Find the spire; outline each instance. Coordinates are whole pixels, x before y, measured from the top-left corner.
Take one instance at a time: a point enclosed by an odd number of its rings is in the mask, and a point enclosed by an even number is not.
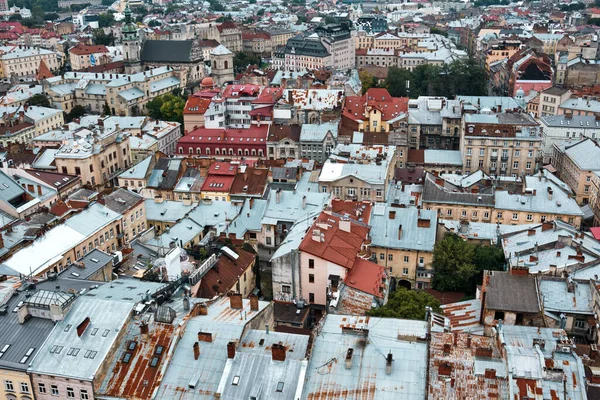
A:
[[[126,3],[126,7],[124,11],[125,18],[125,22],[122,27],[123,38],[127,40],[133,39],[134,36],[137,36],[137,28],[136,24],[132,21],[132,13],[131,11],[128,0]]]

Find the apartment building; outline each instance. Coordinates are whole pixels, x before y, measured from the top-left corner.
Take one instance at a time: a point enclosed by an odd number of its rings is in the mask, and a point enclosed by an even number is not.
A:
[[[597,131],[600,129],[600,117],[594,116],[577,115],[569,114],[542,116],[539,121],[542,132],[542,140],[543,160],[544,164],[554,164],[554,146],[559,145],[563,142],[570,142],[574,143],[585,138],[595,139],[600,136]]]
[[[12,76],[21,77],[35,77],[43,61],[50,70],[58,70],[60,66],[56,52],[44,49],[18,45],[20,46],[0,46],[0,61],[1,65],[0,74],[0,78],[11,78]]]
[[[288,40],[284,52],[284,59],[281,68],[286,71],[297,71],[307,69],[320,69],[333,66],[332,59],[332,55],[316,34],[305,37],[299,35]],[[355,67],[353,63],[349,68]]]
[[[69,58],[72,70],[76,71],[98,65],[106,64],[111,61],[109,50],[103,45],[96,45],[92,46],[90,45],[80,44],[69,49]]]
[[[371,239],[371,250],[374,255],[374,262],[385,267],[391,278],[390,288],[403,287],[410,289],[416,288],[421,289],[429,288],[433,272],[431,264],[433,260],[433,250],[436,239],[438,214],[433,210],[419,210],[413,207],[407,208],[401,208],[386,204],[376,204],[372,209],[369,224],[372,228],[370,233]]]
[[[11,116],[18,118],[21,118],[21,113],[23,121],[34,126],[34,132],[25,131],[26,135],[19,134],[18,137],[25,139],[31,139],[53,130],[60,128],[64,123],[64,116],[61,110],[46,107],[22,105],[17,107],[13,106],[4,107],[0,107],[0,114],[7,118]],[[8,132],[5,132],[7,143],[11,140],[14,143],[18,142],[17,138],[12,139],[8,138]]]
[[[338,24],[331,24],[319,26],[315,29],[315,33],[319,36],[322,43],[325,47],[328,53],[331,54],[330,65],[326,66],[342,70],[355,68],[355,47],[350,26],[346,23],[340,23]]]
[[[303,124],[301,128],[299,139],[300,149],[300,157],[305,158],[312,159],[318,162],[324,162],[335,147],[337,143],[338,135],[338,120],[319,124]]]
[[[485,58],[486,64],[489,70],[490,65],[497,61],[509,59],[518,52],[521,46],[521,41],[504,41],[497,44],[491,46],[486,53]]]
[[[556,170],[558,175],[574,192],[576,201],[580,204],[589,204],[592,196],[597,195],[593,189],[592,179],[597,171],[600,171],[600,148],[595,140],[587,138],[573,143],[567,142],[558,143],[553,145],[554,154],[552,158],[552,165]]]
[[[421,96],[417,99],[412,99],[408,101],[408,134],[409,142],[408,144],[411,149],[435,149],[458,150],[461,139],[460,135],[461,129],[462,106],[459,100],[447,100],[446,98]]]
[[[538,111],[536,116],[539,118],[547,116],[558,115],[560,105],[562,104],[570,98],[572,93],[569,89],[553,86],[549,88],[542,91],[539,95],[539,102]]]
[[[106,207],[123,216],[121,229],[123,233],[123,240],[119,239],[119,247],[127,246],[139,235],[147,229],[147,223],[146,218],[144,197],[125,189],[120,188],[102,199]]]
[[[130,137],[128,133],[119,130],[110,132],[102,136],[90,136],[80,139],[71,139],[60,147],[55,155],[56,168],[62,173],[80,176],[83,183],[100,189],[109,184],[122,172],[131,166]]]
[[[513,176],[530,175],[536,172],[541,166],[543,152],[542,147],[542,139],[538,123],[529,114],[515,113],[503,113],[501,114],[465,114],[461,142],[461,150],[463,157],[464,172],[468,174],[473,171],[481,170],[488,174],[496,176]]]
[[[19,250],[3,262],[3,266],[8,267],[24,275],[44,277],[51,272],[57,273],[67,268],[76,260],[96,248],[109,253],[114,253],[118,248],[118,237],[121,233],[121,215],[98,203],[92,203],[89,207],[69,218],[64,223],[49,230],[42,236],[33,241],[30,245]]]
[[[345,101],[341,119],[341,130],[346,134],[357,132],[382,132],[389,133],[399,127],[405,118],[405,115],[408,109],[408,98],[400,98],[392,97],[385,88],[369,88],[363,96],[348,96]]]
[[[109,106],[112,115],[127,116],[142,114],[144,105],[157,96],[170,92],[177,88],[183,88],[187,84],[186,75],[174,70],[168,66],[148,70],[134,74],[90,73],[92,72],[68,72],[61,76],[49,78],[44,81],[44,90],[48,95],[54,107],[68,112],[76,105],[80,105],[98,114],[103,112],[105,105]]]

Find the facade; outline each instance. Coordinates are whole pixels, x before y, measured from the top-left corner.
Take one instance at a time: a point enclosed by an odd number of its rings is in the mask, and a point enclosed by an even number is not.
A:
[[[188,157],[205,158],[211,158],[215,157],[219,158],[264,157],[267,151],[266,144],[269,127],[268,125],[254,125],[247,129],[214,129],[200,128],[184,136],[177,142],[177,155],[187,155]]]
[[[211,72],[215,85],[220,86],[232,81],[234,77],[233,70],[233,53],[229,49],[222,45],[220,45],[210,51],[211,64],[212,66]]]
[[[590,200],[594,193],[592,180],[596,172],[600,170],[600,148],[595,140],[587,138],[580,141],[572,143],[564,142],[560,144],[555,144],[553,148],[554,152],[552,165],[556,170],[558,175],[573,191],[577,202],[584,205],[590,203]]]
[[[298,71],[308,69],[321,69],[332,65],[332,55],[316,34],[307,37],[303,37],[299,35],[288,40],[285,47],[283,64],[280,68],[286,71]],[[353,64],[350,68],[354,66]]]
[[[123,233],[123,238],[120,247],[129,245],[135,238],[147,229],[147,225],[145,209],[145,199],[141,196],[128,190],[122,189],[118,189],[103,198],[105,206],[115,212],[123,216],[122,220],[121,230]]]
[[[23,123],[34,125],[33,133],[30,129],[23,129],[14,134],[8,132],[11,128],[7,128],[4,133],[4,139],[6,143],[21,143],[25,140],[29,141],[36,137],[53,130],[60,128],[64,123],[64,114],[59,110],[51,108],[38,106],[30,106],[26,105],[16,107],[12,106],[6,107],[0,107],[0,113],[6,118],[18,119],[17,121],[23,120]],[[20,127],[25,128],[25,124]]]
[[[465,114],[464,119],[464,128],[461,140],[464,172],[468,174],[473,171],[481,170],[487,174],[498,176],[520,176],[525,174],[530,175],[534,173],[541,167],[542,157],[542,139],[539,129],[539,125],[533,118],[526,114],[504,113],[500,114]]]
[[[51,70],[58,70],[60,66],[56,52],[44,49],[18,45],[20,46],[6,46],[0,47],[0,61],[1,65],[0,74],[0,78],[23,77],[28,77],[32,78],[36,76],[42,62]]]
[[[109,57],[109,50],[103,45],[92,46],[80,44],[69,49],[69,57],[72,70],[79,70],[108,63],[111,61]]]
[[[267,139],[267,157],[272,160],[275,159],[281,159],[296,158],[301,154],[300,149],[300,134],[302,128],[298,125],[279,125],[273,124],[269,130],[269,135]]]
[[[408,145],[410,149],[435,149],[458,150],[461,140],[460,136],[461,128],[462,106],[459,100],[447,100],[446,98],[421,96],[417,99],[412,99],[408,101]]]
[[[79,175],[83,183],[94,187],[101,188],[107,185],[121,173],[132,165],[129,138],[129,134],[119,131],[114,131],[102,137],[88,138],[83,144],[73,139],[61,146],[55,156],[56,166],[61,173]]]
[[[300,157],[312,159],[322,163],[326,160],[331,152],[335,147],[337,143],[338,133],[338,121],[334,121],[332,122],[317,124],[303,124],[301,128],[299,139],[300,145]]]
[[[559,106],[569,99],[571,96],[571,92],[569,89],[561,88],[553,86],[541,92],[540,95],[538,112],[536,116],[539,118],[548,116],[559,115]]]
[[[355,52],[354,39],[349,25],[345,23],[341,23],[337,24],[331,24],[317,27],[315,31],[319,36],[328,53],[331,54],[330,65],[326,66],[342,70],[351,69],[355,67]]]
[[[564,142],[570,142],[574,143],[585,138],[596,139],[597,136],[600,137],[597,133],[600,128],[600,121],[597,117],[593,116],[574,115],[569,113],[569,114],[556,115],[541,117],[539,121],[542,132],[542,137],[544,164],[554,164],[553,155],[554,157],[554,145],[560,145]]]

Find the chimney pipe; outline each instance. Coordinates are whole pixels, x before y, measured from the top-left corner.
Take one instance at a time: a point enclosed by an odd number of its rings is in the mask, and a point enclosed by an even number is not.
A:
[[[398,232],[398,240],[401,240],[402,238],[402,225],[399,225]]]
[[[387,375],[391,375],[392,371],[393,357],[392,352],[388,353],[386,360],[386,373]]]
[[[285,361],[286,359],[286,348],[281,343],[275,344],[273,344],[271,348],[272,350],[272,360],[275,361]]]
[[[249,296],[250,303],[250,307],[251,311],[258,311],[259,309],[259,307],[258,296],[254,295],[250,295],[252,296]]]
[[[353,349],[354,348],[348,348],[347,351],[345,359],[345,368],[347,369],[351,369],[352,367]]]
[[[236,351],[236,343],[234,342],[229,342],[227,345],[227,351],[228,357],[229,359],[233,359],[235,357]]]
[[[232,293],[234,294],[230,294],[230,307],[233,309],[241,309],[243,308],[242,295],[238,293]]]
[[[195,342],[193,346],[194,358],[196,360],[198,360],[200,353],[200,347],[198,342]]]
[[[305,194],[302,199],[302,209],[305,209],[307,204],[307,197]]]

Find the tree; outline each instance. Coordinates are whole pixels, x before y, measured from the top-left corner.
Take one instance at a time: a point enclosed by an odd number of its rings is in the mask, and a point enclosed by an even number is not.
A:
[[[84,107],[80,105],[76,105],[76,106],[72,108],[70,112],[67,115],[67,119],[66,117],[67,122],[71,122],[75,119],[79,118],[86,114],[86,111]]]
[[[430,29],[430,33],[432,34],[436,34],[441,35],[445,37],[448,37],[448,35],[447,31],[444,31],[436,27],[431,27]]]
[[[388,301],[384,306],[370,310],[367,315],[378,317],[407,319],[420,320],[424,320],[426,315],[426,307],[431,307],[434,312],[441,313],[439,301],[427,292],[410,290],[403,288],[399,288],[390,295]]]
[[[183,122],[183,111],[185,104],[185,100],[182,98],[177,96],[172,93],[168,93],[161,96],[158,96],[146,104],[147,112],[150,117],[155,119],[178,122]]]
[[[99,28],[110,27],[116,22],[112,13],[107,13],[105,14],[99,14],[98,17],[98,24]]]
[[[411,82],[411,89],[412,85],[413,76],[411,71],[402,68],[394,67],[390,67],[388,70],[388,75],[385,81],[385,86],[393,97],[405,97],[408,95],[407,92],[406,81]]]
[[[160,110],[163,103],[163,96],[157,96],[146,104],[146,107],[148,112],[148,116],[149,116],[154,119],[161,119],[162,115]]]
[[[149,20],[148,26],[151,27],[155,27],[160,26],[162,25],[160,21],[156,20],[151,20],[150,22]]]
[[[47,21],[54,21],[59,19],[60,17],[58,13],[53,12],[51,13],[46,13],[44,16],[44,20]]]
[[[476,273],[476,268],[473,263],[474,255],[474,246],[467,242],[457,235],[453,233],[447,233],[443,239],[435,244],[433,254],[433,259],[432,266],[434,270],[434,275],[432,283],[433,288],[440,291],[464,291],[468,289],[468,283]]]
[[[103,113],[105,116],[109,116],[111,115],[111,111],[109,106],[107,102],[105,102],[103,109]]]
[[[259,17],[264,15],[265,11],[265,10],[261,8],[261,9],[258,10],[257,15],[258,17],[259,15]]]
[[[377,79],[371,74],[367,71],[363,71],[365,70],[359,72],[359,77],[361,81],[362,87],[362,94],[366,93],[367,90],[373,87],[377,87]]]
[[[588,24],[593,25],[600,26],[600,18],[589,18],[587,22]]]
[[[335,24],[337,21],[335,17],[328,15],[324,18],[324,23],[327,24]]]
[[[466,292],[470,294],[474,294],[478,285],[482,283],[483,273],[486,270],[505,270],[505,259],[503,250],[497,246],[492,246],[476,245],[474,248],[474,252],[473,263],[476,269],[476,273],[472,278],[469,284],[468,290]]]
[[[32,106],[35,106],[50,107],[50,102],[48,98],[43,94],[36,94],[34,95],[28,99],[27,103]]]
[[[234,54],[233,64],[235,72],[241,72],[245,70],[249,65],[255,65],[260,66],[262,62],[260,56],[254,54],[250,54],[245,52],[238,52]]]
[[[94,43],[98,45],[103,45],[110,46],[114,45],[115,38],[113,34],[111,33],[107,35],[102,29],[96,29],[93,34],[94,39]]]

